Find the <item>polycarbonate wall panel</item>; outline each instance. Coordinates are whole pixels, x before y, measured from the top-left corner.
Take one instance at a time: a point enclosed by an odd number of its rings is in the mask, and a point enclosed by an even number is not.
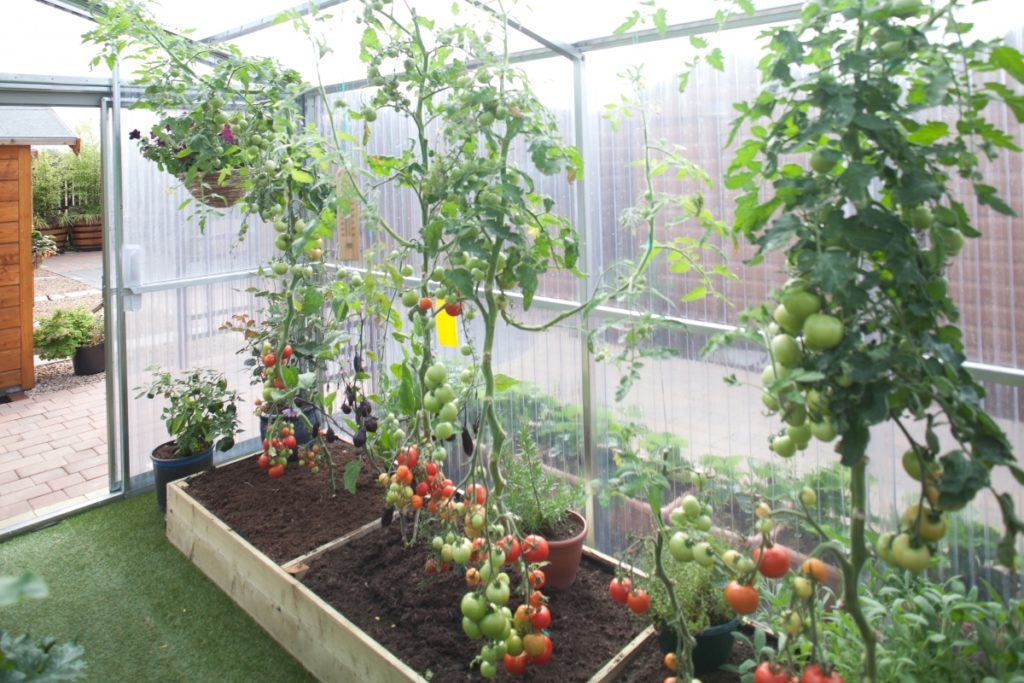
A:
[[[181,288],[142,294],[140,309],[125,314],[128,359],[127,382],[130,390],[149,381],[151,375],[146,369],[154,364],[176,374],[194,368],[213,368],[224,373],[231,388],[238,390],[244,400],[238,407],[243,432],[237,438],[238,443],[250,441],[258,436],[258,423],[253,412],[253,401],[263,389],[249,385],[251,370],[242,364],[248,356],[236,354],[243,345],[242,335],[217,329],[234,314],[255,312],[258,301],[245,289],[260,285],[256,277],[236,281]],[[151,470],[149,455],[154,447],[169,440],[160,412],[164,404],[162,399],[135,398],[137,391],[130,391],[128,418],[130,466],[134,477]]]

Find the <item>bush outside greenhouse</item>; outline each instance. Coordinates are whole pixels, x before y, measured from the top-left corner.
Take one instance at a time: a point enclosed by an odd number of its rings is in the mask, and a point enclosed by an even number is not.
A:
[[[268,0],[211,7],[118,0],[14,0],[12,27],[48,26],[45,40],[14,39],[0,53],[0,131],[0,227],[0,324],[15,345],[0,362],[11,401],[0,406],[0,510],[73,475],[74,442],[58,475],[24,463],[52,446],[22,442],[62,408],[2,363],[32,356],[32,286],[32,184],[75,152],[38,152],[42,139],[5,131],[5,108],[79,108],[98,122],[102,205],[102,316],[84,316],[105,362],[104,487],[83,504],[0,524],[0,680],[120,680],[127,665],[143,680],[465,680],[518,677],[539,681],[1024,681],[1024,606],[1019,573],[1024,545],[1024,362],[1024,241],[1017,234],[1024,197],[1020,143],[1024,110],[1024,12],[1011,0],[724,0],[684,3],[320,0],[290,8]],[[91,591],[109,559],[83,559],[73,578],[53,565],[73,550],[70,528],[150,576],[164,576],[160,600]],[[111,638],[144,625],[164,634],[119,656]],[[222,630],[213,648],[182,615],[203,609]],[[80,608],[100,621],[68,620]]]

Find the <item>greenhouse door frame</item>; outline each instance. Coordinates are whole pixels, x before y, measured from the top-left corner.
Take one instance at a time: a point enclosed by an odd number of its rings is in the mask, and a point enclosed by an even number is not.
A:
[[[128,461],[128,424],[124,319],[124,288],[121,256],[123,227],[122,204],[121,134],[120,114],[121,98],[116,67],[112,79],[107,79],[11,74],[0,74],[0,106],[84,107],[98,110],[100,117],[101,174],[103,193],[104,236],[102,285],[105,326],[108,477],[109,495],[90,504],[33,521],[11,531],[18,533],[50,523],[54,517],[61,517],[126,494],[130,488],[131,474]]]

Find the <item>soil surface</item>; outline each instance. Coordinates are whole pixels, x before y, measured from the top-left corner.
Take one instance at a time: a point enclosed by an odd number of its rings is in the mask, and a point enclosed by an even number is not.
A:
[[[291,464],[282,478],[272,480],[257,464],[255,458],[246,458],[212,470],[192,479],[189,484],[189,493],[215,515],[274,561],[282,564],[379,518],[383,508],[383,499],[373,471],[365,464],[357,482],[356,494],[351,494],[344,488],[343,475],[345,464],[359,456],[350,444],[339,441],[328,446],[336,467],[337,494],[332,500],[327,493],[328,477],[324,467],[316,476]]]
[[[61,361],[40,363],[35,366],[36,386],[29,391],[32,396],[36,396],[104,382],[106,373],[100,373],[92,375],[74,375],[71,359]]]
[[[652,639],[641,649],[628,670],[615,679],[615,683],[656,683],[663,680],[672,674],[663,665],[663,656],[656,639]],[[730,657],[727,665],[738,666],[755,655],[753,650],[748,644],[737,638],[734,642]],[[739,674],[721,669],[713,672],[700,674],[699,678],[702,683],[738,683],[742,680]]]
[[[402,544],[397,522],[378,533],[372,533],[329,552],[315,560],[302,582],[416,671],[434,681],[481,681],[478,669],[470,667],[470,662],[478,653],[483,641],[470,641],[461,630],[460,600],[467,590],[462,572],[454,570],[428,576],[423,569],[428,554],[423,546],[406,549]],[[543,667],[529,666],[524,676],[512,678],[499,666],[498,680],[553,681],[586,681],[643,629],[630,615],[628,610],[607,598],[607,587],[612,571],[585,557],[572,588],[548,596],[553,618],[549,631],[554,645],[554,657]]]

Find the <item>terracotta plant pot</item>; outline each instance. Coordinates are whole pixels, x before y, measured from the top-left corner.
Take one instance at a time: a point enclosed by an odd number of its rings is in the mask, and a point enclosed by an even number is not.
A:
[[[582,557],[584,542],[586,538],[588,529],[587,520],[579,514],[573,511],[568,511],[568,516],[576,518],[582,525],[582,530],[575,537],[565,540],[549,540],[549,548],[548,565],[543,568],[546,577],[545,589],[555,591],[567,589],[573,584]]]

